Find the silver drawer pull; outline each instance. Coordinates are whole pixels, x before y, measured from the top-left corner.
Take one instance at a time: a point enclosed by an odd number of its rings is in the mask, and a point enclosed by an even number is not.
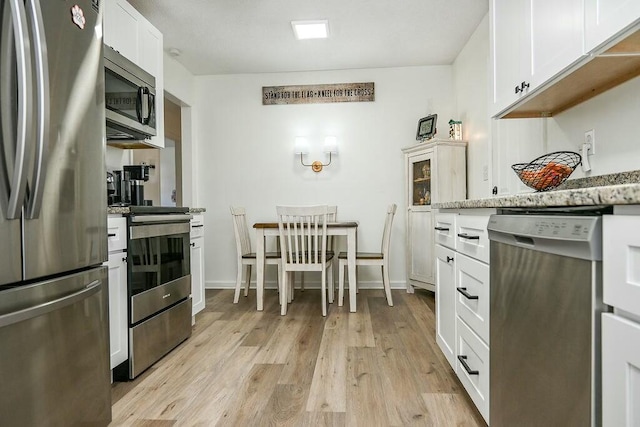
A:
[[[467,357],[467,356],[462,355],[458,355],[457,358],[460,362],[465,370],[469,375],[479,375],[479,371],[475,370],[472,370],[466,361]]]

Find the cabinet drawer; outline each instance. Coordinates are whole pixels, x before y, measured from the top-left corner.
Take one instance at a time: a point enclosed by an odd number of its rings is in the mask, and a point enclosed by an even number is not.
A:
[[[108,247],[108,251],[111,252],[116,251],[120,251],[126,249],[127,244],[126,225],[126,217],[107,217]]]
[[[191,225],[190,238],[192,239],[204,236],[204,216],[201,214],[194,214],[191,221]]]
[[[489,344],[489,276],[489,265],[483,263],[458,253],[456,261],[456,313],[485,343]]]
[[[488,215],[477,216],[475,215],[459,215],[456,219],[456,250],[459,252],[489,264],[489,242],[487,228],[489,217]]]
[[[603,220],[603,298],[605,303],[640,316],[640,285],[640,216],[618,215],[604,215]]]
[[[437,213],[435,216],[435,223],[434,227],[435,243],[447,247],[451,249],[455,249],[455,240],[456,220],[457,214],[449,213]]]
[[[456,325],[457,329],[457,337],[456,349],[457,353],[456,368],[456,373],[468,394],[487,423],[489,422],[489,368],[490,364],[489,357],[489,349],[471,329],[458,316]],[[462,360],[467,366],[463,366]]]

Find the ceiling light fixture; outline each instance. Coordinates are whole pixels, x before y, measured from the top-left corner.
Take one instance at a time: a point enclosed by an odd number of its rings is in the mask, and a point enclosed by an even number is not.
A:
[[[329,34],[328,27],[328,20],[313,20],[311,21],[292,21],[291,24],[296,38],[300,40],[305,39],[327,38]]]

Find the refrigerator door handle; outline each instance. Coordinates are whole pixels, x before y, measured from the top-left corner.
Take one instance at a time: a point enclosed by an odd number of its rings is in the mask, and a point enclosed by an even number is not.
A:
[[[17,77],[17,114],[15,134],[15,149],[13,163],[13,175],[8,188],[7,200],[2,203],[6,208],[6,219],[19,219],[26,191],[26,162],[29,152],[29,144],[32,138],[32,110],[31,106],[33,89],[29,35],[26,20],[26,15],[23,0],[7,0],[11,15],[10,19],[2,18],[5,22],[10,21],[14,30],[15,54]],[[11,56],[11,52],[3,47],[2,54]],[[4,175],[8,179],[10,171],[6,171]],[[2,141],[6,144],[12,144],[13,141]],[[3,56],[2,61],[7,61],[10,59]],[[7,76],[3,72],[3,78],[11,78]]]
[[[28,0],[27,4],[33,36],[34,52],[36,70],[35,70],[37,90],[36,99],[36,127],[35,165],[30,188],[32,192],[29,196],[26,213],[28,219],[38,218],[41,208],[48,157],[49,141],[49,120],[50,104],[49,67],[46,40],[44,32],[44,24],[39,0]]]
[[[42,315],[62,308],[87,298],[101,290],[101,280],[95,280],[89,284],[83,289],[60,298],[31,307],[6,314],[0,316],[0,328],[16,323],[37,317]]]

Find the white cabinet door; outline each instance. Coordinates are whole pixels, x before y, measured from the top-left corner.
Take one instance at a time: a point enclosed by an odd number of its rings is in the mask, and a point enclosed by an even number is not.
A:
[[[430,284],[434,284],[434,266],[433,215],[431,210],[424,210],[410,209],[408,213],[408,234],[409,256],[409,279]]]
[[[640,19],[640,1],[636,0],[585,0],[585,49],[588,53],[603,44],[609,39],[633,25],[638,23]]]
[[[455,371],[464,387],[479,411],[487,423],[489,422],[490,394],[489,382],[490,376],[490,352],[488,347],[468,326],[468,325],[457,316],[456,370]]]
[[[139,53],[139,66],[154,76],[156,80],[156,136],[151,139],[151,143],[158,148],[164,148],[165,144],[164,139],[164,80],[163,63],[164,59],[163,48],[163,34],[146,21],[142,21],[139,27],[139,33],[140,43],[144,48]]]
[[[542,84],[575,62],[582,58],[584,51],[583,41],[584,27],[583,0],[530,0],[531,14],[531,78],[531,89]]]
[[[530,75],[530,53],[531,15],[528,0],[491,0],[491,38],[493,74],[493,115],[497,114],[515,102],[529,90],[526,86],[522,91],[521,83],[530,83],[528,79]]]
[[[605,303],[636,315],[640,317],[640,257],[640,216],[624,215],[604,215],[603,220],[603,299]]]
[[[139,60],[140,44],[138,29],[138,24],[139,14],[129,3],[124,0],[109,0],[105,2],[104,17],[104,43],[111,47],[130,60],[137,64]]]
[[[605,313],[602,318],[602,383],[603,427],[630,427],[640,425],[640,324],[632,322],[616,315]]]
[[[193,304],[192,313],[193,317],[205,307],[204,289],[204,268],[203,237],[199,237],[191,240],[191,273],[192,287],[191,291]]]
[[[436,301],[436,340],[440,348],[446,357],[451,367],[455,370],[456,321],[455,300],[456,289],[455,277],[456,253],[452,250],[439,245],[435,245],[436,263],[436,291],[435,295]]]
[[[109,255],[108,261],[109,285],[109,315],[110,337],[110,360],[111,369],[128,359],[128,336],[127,313],[127,273],[126,252],[118,252]]]

